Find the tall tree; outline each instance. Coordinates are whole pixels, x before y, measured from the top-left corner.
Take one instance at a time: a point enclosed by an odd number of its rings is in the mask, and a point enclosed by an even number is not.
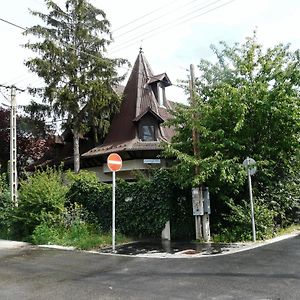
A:
[[[199,65],[200,76],[197,78],[195,91],[196,103],[195,107],[180,106],[175,113],[172,123],[177,132],[172,144],[165,148],[168,154],[176,157],[178,162],[176,167],[179,174],[178,178],[185,184],[204,182],[209,185],[214,197],[214,207],[231,199],[238,203],[243,199],[247,199],[246,173],[241,164],[248,155],[258,162],[258,171],[254,179],[254,187],[257,195],[261,195],[264,200],[271,209],[277,201],[277,210],[287,211],[299,204],[300,184],[299,186],[300,118],[300,51],[290,51],[289,46],[279,45],[265,50],[262,45],[258,44],[255,37],[247,39],[244,44],[237,44],[230,46],[223,42],[220,49],[212,47],[217,59],[216,64],[202,59]],[[199,146],[201,154],[200,160],[193,157],[191,136],[192,128],[196,128],[199,133]],[[196,178],[193,173],[195,165],[199,165],[200,173]],[[195,111],[200,118],[192,119]]]
[[[44,102],[49,104],[55,115],[66,120],[65,125],[73,130],[74,142],[74,171],[78,172],[80,168],[79,138],[87,129],[88,123],[92,122],[94,127],[104,125],[101,129],[107,129],[106,123],[100,121],[109,119],[110,115],[118,109],[120,101],[119,96],[114,92],[113,87],[123,80],[125,76],[118,76],[116,68],[128,62],[123,59],[110,59],[105,56],[107,47],[111,42],[110,24],[102,10],[95,7],[85,0],[67,0],[63,7],[50,0],[45,0],[49,12],[45,14],[40,12],[30,11],[33,15],[39,17],[46,25],[37,25],[28,29],[24,34],[35,36],[39,40],[33,43],[29,42],[24,46],[39,55],[27,61],[26,66],[45,80],[45,87],[31,90],[43,98]]]

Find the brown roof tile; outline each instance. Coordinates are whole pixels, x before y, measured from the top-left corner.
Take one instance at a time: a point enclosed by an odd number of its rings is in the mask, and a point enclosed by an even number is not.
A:
[[[141,50],[135,62],[130,76],[123,92],[123,98],[119,112],[113,119],[107,136],[102,145],[94,148],[82,155],[83,157],[87,157],[111,153],[112,152],[130,151],[137,150],[157,150],[161,149],[160,141],[170,141],[174,133],[171,128],[165,127],[161,124],[160,133],[158,137],[158,141],[150,142],[140,141],[137,136],[135,121],[136,121],[148,112],[150,112],[158,118],[160,124],[171,117],[169,112],[173,107],[173,103],[169,101],[165,102],[166,107],[160,107],[152,89],[149,84],[158,81],[163,80],[166,86],[170,85],[171,83],[165,73],[154,75],[150,66],[142,51]]]

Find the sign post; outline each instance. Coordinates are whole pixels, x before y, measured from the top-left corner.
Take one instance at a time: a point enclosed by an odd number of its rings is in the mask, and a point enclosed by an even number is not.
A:
[[[116,153],[113,153],[108,156],[107,163],[108,168],[112,171],[112,179],[113,183],[112,188],[112,252],[115,253],[115,189],[116,187],[115,172],[120,170],[122,167],[122,160],[120,156]]]
[[[244,160],[243,164],[247,170],[249,187],[250,204],[251,208],[251,218],[252,228],[253,240],[255,243],[256,239],[256,232],[255,225],[254,210],[253,197],[252,188],[252,184],[251,175],[253,175],[256,173],[257,169],[255,165],[256,163],[254,159],[248,157]]]

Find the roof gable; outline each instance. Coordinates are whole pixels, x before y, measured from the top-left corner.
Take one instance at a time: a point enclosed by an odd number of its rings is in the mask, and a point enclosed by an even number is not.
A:
[[[161,117],[157,114],[149,107],[149,108],[134,119],[133,118],[133,122],[137,122],[141,120],[145,115],[150,115],[155,118],[158,122],[159,123],[163,123],[164,121],[162,117]]]
[[[151,67],[144,55],[141,48],[133,67],[130,76],[124,89],[122,102],[119,111],[113,119],[107,135],[102,145],[95,148],[83,155],[86,156],[93,156],[114,151],[129,151],[142,150],[144,145],[149,142],[140,141],[138,135],[136,123],[145,117],[149,115],[157,120],[159,125],[170,118],[169,110],[173,109],[170,102],[166,100],[164,106],[160,106],[154,93],[154,89],[151,85],[158,81],[163,82],[164,86],[170,85],[171,83],[166,73],[162,73],[158,75],[154,75]],[[173,135],[173,129],[160,125],[158,132],[157,141],[151,143],[152,150],[161,148],[160,141],[169,141]],[[136,148],[137,143],[140,147]]]
[[[166,73],[161,73],[163,74],[154,75],[156,76],[151,76],[148,81],[148,84],[151,84],[157,82],[163,82],[165,86],[169,86],[172,85],[172,84],[169,78]]]

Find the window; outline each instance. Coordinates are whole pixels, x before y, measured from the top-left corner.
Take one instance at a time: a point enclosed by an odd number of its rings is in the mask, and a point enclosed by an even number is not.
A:
[[[140,128],[142,129],[141,134],[141,139],[144,141],[155,141],[155,126],[153,125],[144,125]]]

